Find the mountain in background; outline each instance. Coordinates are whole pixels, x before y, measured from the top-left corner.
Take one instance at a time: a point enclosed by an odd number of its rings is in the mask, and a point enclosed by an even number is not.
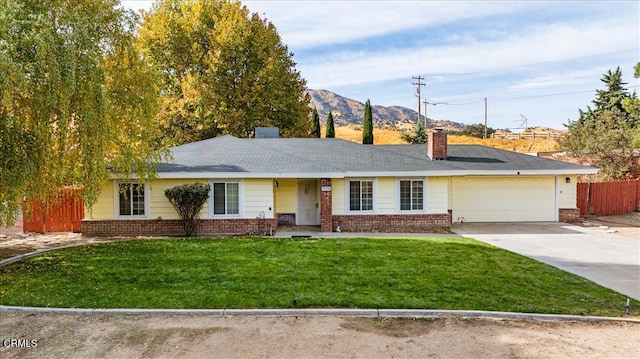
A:
[[[350,124],[357,125],[362,125],[364,117],[364,104],[355,100],[347,98],[326,90],[308,90],[311,100],[310,105],[316,107],[319,113],[322,123],[326,122],[326,118],[329,111],[331,111],[336,126],[345,126]],[[404,130],[410,129],[414,127],[418,117],[418,113],[411,109],[400,106],[392,106],[386,107],[384,106],[372,105],[372,113],[374,126],[380,128],[386,128]],[[465,124],[452,121],[436,121],[428,119],[428,128],[441,127],[450,131],[460,131],[465,128]]]

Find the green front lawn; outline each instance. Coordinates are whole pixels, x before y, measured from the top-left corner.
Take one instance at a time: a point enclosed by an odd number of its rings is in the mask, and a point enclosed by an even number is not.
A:
[[[623,312],[626,297],[587,280],[524,257],[467,238],[391,239],[382,238],[301,240],[243,239],[180,239],[123,241],[80,246],[47,253],[2,267],[0,282],[0,302],[5,305],[97,308],[292,308],[294,299],[298,308],[407,308],[480,310],[620,316]],[[632,301],[632,315],[638,315],[640,302]]]

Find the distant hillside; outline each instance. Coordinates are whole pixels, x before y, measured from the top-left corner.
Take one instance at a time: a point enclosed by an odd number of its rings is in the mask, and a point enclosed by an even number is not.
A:
[[[328,112],[332,111],[334,121],[336,126],[357,125],[361,125],[364,117],[364,104],[355,100],[347,98],[326,90],[307,90],[311,97],[311,107],[315,106],[317,108],[321,118],[321,122],[325,123]],[[386,107],[373,104],[372,111],[374,126],[380,128],[399,129],[403,130],[413,128],[418,117],[418,113],[411,109],[400,106],[392,106]],[[442,127],[450,131],[459,131],[464,129],[464,124],[451,121],[434,121],[429,118],[429,127]]]

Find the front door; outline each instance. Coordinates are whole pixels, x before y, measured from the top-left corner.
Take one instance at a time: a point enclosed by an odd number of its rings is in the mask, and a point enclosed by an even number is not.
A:
[[[296,225],[320,225],[319,207],[319,203],[318,180],[298,180],[297,185],[297,197],[298,203],[296,217]]]

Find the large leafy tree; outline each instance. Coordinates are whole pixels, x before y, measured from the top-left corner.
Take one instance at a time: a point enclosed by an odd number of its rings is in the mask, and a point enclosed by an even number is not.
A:
[[[160,154],[152,146],[157,90],[154,77],[143,62],[135,46],[134,28],[137,20],[135,14],[118,8],[117,0],[62,0],[52,1],[0,0],[0,225],[11,223],[22,197],[48,199],[64,185],[80,185],[86,205],[94,204],[109,168],[129,176],[134,170],[143,177],[152,173],[152,163],[160,159]]]
[[[373,125],[372,110],[370,100],[367,100],[365,105],[363,125],[363,137],[362,144],[374,144]]]
[[[252,137],[256,126],[277,126],[283,136],[307,136],[309,132],[308,109],[309,97],[305,92],[306,83],[295,68],[295,63],[272,23],[262,19],[256,14],[249,14],[248,9],[236,1],[214,0],[163,0],[154,4],[150,12],[144,15],[144,20],[139,33],[145,57],[163,76],[161,94],[162,108],[160,115],[164,139],[169,144],[179,144],[226,134],[242,137]]]
[[[632,158],[633,148],[638,145],[637,141],[640,133],[640,122],[637,116],[627,110],[623,104],[626,100],[633,100],[635,96],[628,93],[622,81],[622,74],[619,68],[614,71],[609,70],[601,79],[607,87],[602,90],[597,90],[596,98],[592,101],[594,108],[588,106],[586,111],[580,110],[578,120],[567,125],[569,133],[559,142],[562,149],[599,168],[601,177],[606,180],[613,180],[624,179],[628,173],[634,169]]]

